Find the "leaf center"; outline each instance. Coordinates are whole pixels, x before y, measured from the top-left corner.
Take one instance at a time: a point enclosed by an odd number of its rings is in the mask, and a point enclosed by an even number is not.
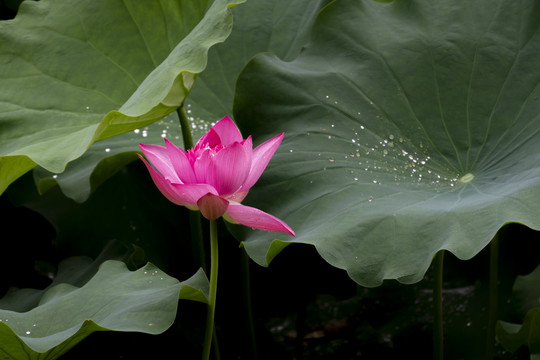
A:
[[[466,174],[460,178],[460,181],[463,183],[467,183],[473,180],[474,179],[474,175],[472,173],[468,173]]]

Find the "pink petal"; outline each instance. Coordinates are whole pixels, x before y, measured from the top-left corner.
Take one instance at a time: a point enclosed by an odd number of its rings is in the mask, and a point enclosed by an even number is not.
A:
[[[244,199],[250,189],[258,180],[267,166],[270,160],[279,146],[284,136],[283,133],[263,143],[253,150],[253,155],[251,169],[249,174],[245,181],[234,196],[234,201],[240,202]]]
[[[233,144],[235,142],[242,142],[243,138],[239,130],[233,121],[227,116],[226,116],[216,123],[212,128],[218,135],[221,141],[221,145],[225,146]]]
[[[286,223],[279,219],[258,209],[240,204],[235,202],[230,202],[224,217],[227,221],[231,219],[235,222],[252,228],[269,231],[278,232],[283,232],[295,236],[294,232]]]
[[[200,138],[196,144],[195,149],[198,149],[203,148],[207,146],[210,147],[214,147],[218,145],[221,145],[221,140],[218,134],[214,129],[213,126],[207,133]]]
[[[220,195],[226,195],[233,194],[245,181],[250,171],[252,159],[252,146],[251,137],[240,143],[237,142],[220,150],[211,158],[211,165],[208,169],[207,178],[207,182],[215,187]]]
[[[178,205],[185,206],[193,210],[197,209],[197,203],[200,198],[209,193],[217,195],[217,191],[210,185],[206,184],[187,184],[173,183],[169,180],[165,178],[152,167],[139,153],[138,155],[145,164],[155,184],[162,194],[170,201]]]
[[[195,174],[185,151],[177,147],[171,142],[165,138],[166,148],[171,163],[178,177],[182,183],[188,184],[197,182]]]
[[[208,193],[202,197],[198,200],[197,205],[203,216],[209,220],[214,220],[222,216],[226,211],[228,207],[229,202],[221,197]]]
[[[179,183],[181,182],[172,164],[167,151],[165,147],[157,145],[147,144],[139,144],[139,146],[145,156],[156,169],[167,179],[173,182]]]
[[[209,176],[210,170],[212,166],[213,157],[215,156],[213,151],[209,148],[205,148],[207,149],[202,150],[193,165],[193,167],[197,183],[206,183]]]

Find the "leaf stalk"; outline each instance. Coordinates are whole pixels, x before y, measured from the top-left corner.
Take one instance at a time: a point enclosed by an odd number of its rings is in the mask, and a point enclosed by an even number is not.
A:
[[[210,278],[209,297],[207,313],[205,337],[203,345],[203,351],[202,360],[209,360],[212,344],[212,340],[214,332],[214,321],[216,300],[218,273],[218,245],[217,224],[217,220],[210,220]]]
[[[445,250],[441,250],[435,255],[434,262],[434,276],[433,291],[434,313],[433,343],[433,360],[442,360],[444,356],[444,340],[442,296],[443,284],[443,267]]]

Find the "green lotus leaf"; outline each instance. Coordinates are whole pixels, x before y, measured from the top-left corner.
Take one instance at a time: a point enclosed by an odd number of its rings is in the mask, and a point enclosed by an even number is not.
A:
[[[517,307],[518,312],[524,314],[524,320],[523,324],[517,324],[501,321],[497,324],[497,338],[507,350],[514,352],[522,346],[527,346],[531,355],[531,360],[540,359],[540,265],[531,273],[524,276],[518,276],[514,284],[513,290],[514,300],[514,306]]]
[[[241,1],[216,0],[210,6],[209,1],[159,1],[151,2],[108,0],[46,1],[23,2],[16,19],[0,22],[0,120],[1,192],[11,182],[36,164],[51,172],[61,173],[68,162],[81,156],[92,143],[146,126],[162,118],[180,106],[189,92],[197,75],[206,67],[208,49],[228,36],[232,26],[230,7]]]
[[[226,115],[232,114],[232,108],[235,84],[239,73],[245,64],[257,53],[270,51],[285,59],[293,59],[307,41],[310,29],[317,13],[329,0],[298,0],[293,2],[281,0],[271,1],[250,1],[243,5],[231,9],[234,17],[234,26],[230,35],[223,43],[217,44],[209,50],[207,67],[198,77],[185,102],[185,109],[192,126],[193,135],[196,140],[205,133],[213,123]],[[109,138],[94,144],[79,158],[69,163],[62,174],[56,174],[38,167],[34,168],[35,180],[41,193],[58,184],[65,195],[79,202],[87,201],[89,195],[105,180],[126,163],[136,158],[135,153],[138,149],[137,142],[162,144],[164,135],[177,145],[183,147],[177,114],[174,112],[166,117],[150,125],[125,134]]]
[[[138,143],[143,142],[163,145],[163,138],[166,137],[178,146],[182,146],[182,137],[178,117],[175,112],[147,126],[120,135],[105,139],[91,145],[81,157],[69,163],[61,174],[56,174],[39,167],[33,169],[34,180],[41,195],[57,184],[66,196],[78,202],[84,202],[96,188],[127,164],[138,158],[136,154],[139,150]]]
[[[523,315],[529,310],[540,306],[540,265],[534,271],[527,275],[518,276],[514,284],[513,291],[513,300],[514,306],[518,308],[519,313]]]
[[[496,331],[498,340],[500,341],[504,348],[511,352],[515,352],[522,346],[527,346],[529,350],[531,360],[536,360],[540,359],[540,307],[527,311],[523,325],[514,324],[505,322],[498,322]]]
[[[202,269],[199,269],[194,275],[182,283],[180,288],[179,295],[179,299],[187,300],[196,301],[204,303],[208,303],[209,293],[209,281],[206,275]]]
[[[192,287],[201,284],[200,273],[182,283],[166,274],[150,263],[136,271],[129,271],[122,261],[109,260],[101,264],[96,274],[83,286],[79,287],[65,283],[55,285],[43,292],[38,304],[34,308],[21,312],[10,310],[0,310],[0,332],[2,339],[0,355],[2,359],[56,359],[91,333],[97,331],[133,331],[151,334],[161,334],[175,321],[179,295],[183,286]],[[19,301],[22,297],[11,292],[7,303]],[[181,298],[201,301],[199,296],[189,297],[185,295]],[[33,290],[25,290],[26,295]]]
[[[349,276],[361,285],[377,286],[385,279],[396,279],[406,284],[421,280],[435,253],[445,248],[463,260],[476,255],[505,223],[518,222],[540,230],[540,75],[538,60],[540,52],[540,8],[537,1],[486,0],[470,2],[397,0],[387,4],[373,1],[339,0],[321,10],[314,25],[310,42],[296,59],[285,62],[270,54],[257,55],[244,69],[237,82],[234,116],[245,134],[253,134],[256,142],[285,131],[284,140],[259,182],[244,201],[285,220],[296,232],[296,238],[242,228],[234,229],[249,254],[260,264],[267,265],[270,252],[283,247],[282,241],[312,244],[327,262],[348,272]]]

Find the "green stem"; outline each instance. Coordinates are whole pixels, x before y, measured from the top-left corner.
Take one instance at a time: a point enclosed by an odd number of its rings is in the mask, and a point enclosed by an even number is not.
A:
[[[204,240],[202,232],[202,228],[201,217],[200,212],[196,211],[189,211],[189,216],[191,236],[192,250],[194,259],[198,259],[200,267],[207,273],[207,268],[206,264],[204,244]]]
[[[177,109],[177,113],[180,121],[181,126],[184,145],[184,149],[189,149],[194,147],[194,143],[190,126],[186,110],[185,109],[183,104],[182,106]]]
[[[498,232],[492,240],[490,244],[490,253],[489,276],[489,299],[488,322],[486,337],[486,359],[493,360],[494,348],[495,330],[497,318],[498,304]]]
[[[186,110],[183,103],[177,110],[176,108],[176,113],[178,114],[178,118],[180,121],[180,126],[182,129],[182,140],[184,140],[184,149],[191,149],[193,146],[193,136],[191,133],[191,128],[189,124],[189,121]]]
[[[214,330],[214,319],[216,300],[218,273],[218,247],[217,224],[216,220],[210,220],[210,253],[211,257],[209,298],[207,316],[205,337],[203,347],[203,353],[202,360],[209,360]]]
[[[191,235],[194,258],[199,258],[199,263],[203,270],[207,273],[204,244],[204,239],[202,233],[201,217],[200,212],[189,211]],[[183,104],[176,110],[178,115],[181,127],[183,140],[185,149],[189,149],[194,147],[194,143],[188,116]],[[215,327],[214,332],[213,340],[215,359],[220,360],[219,348],[216,333],[215,335]]]
[[[204,245],[204,241],[202,233],[202,229],[200,213],[198,212],[189,211],[192,246],[194,257],[199,259],[199,264],[206,273],[206,265]],[[193,147],[193,138],[187,114],[183,105],[176,110],[177,112],[181,127],[184,145],[185,150]]]
[[[443,323],[442,291],[443,287],[443,272],[444,250],[440,250],[435,256],[434,261],[434,281],[433,290],[434,312],[433,350],[433,359],[438,360],[442,360],[444,355],[444,346]]]
[[[251,285],[250,274],[250,260],[244,248],[242,248],[241,253],[242,277],[242,288],[244,296],[245,314],[249,333],[251,349],[251,354],[250,359],[256,360],[258,359],[257,352],[254,324],[252,308],[250,283]]]

